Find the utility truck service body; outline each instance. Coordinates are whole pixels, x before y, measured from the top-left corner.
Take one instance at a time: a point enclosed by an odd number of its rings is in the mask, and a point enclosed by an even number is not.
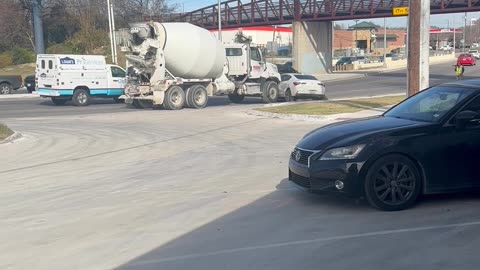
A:
[[[188,23],[164,23],[151,22],[147,23],[135,23],[130,25],[130,29],[124,30],[123,50],[129,52],[127,56],[127,81],[124,94],[121,98],[139,108],[144,108],[160,105],[167,109],[176,110],[186,107],[197,108],[204,108],[207,104],[209,95],[228,95],[231,101],[237,103],[242,101],[245,96],[260,96],[265,103],[276,102],[279,96],[278,84],[281,80],[276,66],[265,61],[259,48],[250,44],[251,41],[239,33],[237,37],[237,43],[229,44],[223,44],[211,33],[205,29]]]
[[[123,94],[126,77],[126,71],[119,66],[111,65],[107,65],[104,56],[96,55],[63,55],[41,54],[37,56],[36,71],[36,90],[41,97],[50,97],[55,105],[63,105],[66,101],[71,100],[77,106],[85,106],[89,105],[92,97],[106,97],[113,98],[118,102],[118,97]]]

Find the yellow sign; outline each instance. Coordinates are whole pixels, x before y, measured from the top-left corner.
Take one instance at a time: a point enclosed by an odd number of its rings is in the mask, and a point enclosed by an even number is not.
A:
[[[395,16],[407,16],[408,14],[408,7],[394,7],[392,10],[392,15]]]

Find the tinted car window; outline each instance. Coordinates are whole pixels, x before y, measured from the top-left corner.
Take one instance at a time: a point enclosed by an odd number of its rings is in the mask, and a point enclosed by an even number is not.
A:
[[[473,90],[468,88],[454,87],[439,86],[437,87],[433,87],[418,94],[410,98],[388,111],[385,116],[429,122],[437,122],[441,121],[442,117],[458,104],[462,102],[465,98],[471,94]]]
[[[290,75],[282,75],[281,78],[282,81],[288,81],[290,79]]]

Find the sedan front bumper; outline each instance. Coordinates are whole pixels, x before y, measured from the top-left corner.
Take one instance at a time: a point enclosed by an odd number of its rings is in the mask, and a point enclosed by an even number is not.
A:
[[[293,183],[298,187],[304,190],[315,193],[318,192],[339,192],[354,196],[362,194],[362,182],[359,176],[361,165],[362,164],[344,160],[322,161],[315,161],[311,162],[310,167],[290,159],[289,164],[289,181]],[[341,189],[336,188],[335,182],[340,180],[343,184],[343,188]]]

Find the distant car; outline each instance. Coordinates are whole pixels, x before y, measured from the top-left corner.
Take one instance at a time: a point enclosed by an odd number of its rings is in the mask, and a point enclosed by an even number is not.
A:
[[[311,75],[306,75],[298,73],[290,73],[281,75],[281,82],[279,85],[280,95],[284,96],[286,101],[289,102],[294,101],[298,99],[313,99],[315,100],[326,99],[325,89],[325,85],[315,77]]]
[[[353,64],[354,62],[363,63],[370,63],[370,61],[367,57],[363,56],[347,56],[339,59],[336,63],[336,65],[342,65]]]
[[[468,53],[473,55],[477,60],[480,59],[480,52],[477,50],[470,50]]]
[[[13,90],[17,90],[23,86],[23,80],[21,76],[19,75],[10,75],[8,76],[4,75],[0,75],[0,95],[2,95],[11,94]]]
[[[35,75],[31,75],[26,77],[25,77],[24,81],[25,87],[26,87],[28,92],[31,93],[35,91]]]
[[[457,60],[457,63],[463,65],[467,65],[471,66],[476,65],[476,59],[472,54],[468,53],[463,53],[462,55],[461,53]]]
[[[405,100],[379,116],[353,120],[327,125],[309,132],[299,141],[290,155],[289,166],[289,180],[302,189],[312,192],[334,192],[352,195],[356,197],[365,197],[372,206],[386,211],[401,210],[411,207],[422,194],[430,194],[472,190],[480,187],[480,179],[478,157],[480,150],[480,80],[466,80],[459,83],[450,83],[431,87]]]

